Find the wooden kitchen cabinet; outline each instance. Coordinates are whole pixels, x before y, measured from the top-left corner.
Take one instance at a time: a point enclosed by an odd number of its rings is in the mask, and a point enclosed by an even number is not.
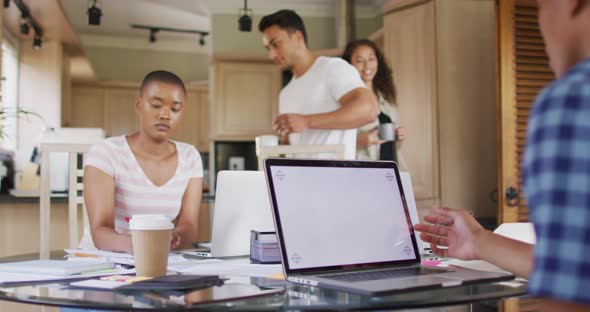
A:
[[[397,99],[401,124],[405,126],[408,133],[407,140],[403,143],[398,157],[401,165],[410,172],[420,215],[430,210],[433,203],[460,209],[473,210],[477,216],[495,216],[497,209],[496,204],[489,197],[497,186],[496,99],[495,0],[489,0],[394,0],[384,6],[384,53],[392,68],[398,94]]]
[[[199,213],[197,230],[198,238],[197,242],[211,242],[211,209],[212,203],[202,202]]]
[[[197,147],[199,133],[200,129],[195,125],[193,116],[198,116],[200,112],[198,99],[198,95],[196,92],[187,90],[187,99],[186,104],[184,108],[184,113],[183,118],[173,136],[173,139],[178,141],[185,142],[189,142]],[[194,98],[197,97],[197,100]]]
[[[209,109],[208,90],[207,86],[200,86],[187,89],[187,105],[185,105],[185,111],[181,122],[173,138],[173,139],[184,142],[189,142],[195,146],[201,152],[208,150],[209,140]]]
[[[199,99],[199,106],[200,110],[199,117],[199,128],[198,149],[201,151],[208,151],[210,142],[210,108],[210,96],[208,88],[203,88],[201,92],[198,93]]]
[[[80,86],[72,90],[71,103],[76,103],[76,109],[70,108],[69,119],[65,125],[69,127],[81,127],[104,128],[104,91],[100,88],[92,86]]]
[[[105,132],[110,136],[118,136],[135,132],[139,127],[139,119],[135,110],[135,104],[139,93],[137,88],[123,88],[109,87],[105,89],[105,113]]]
[[[277,66],[267,61],[232,61],[216,60],[213,65],[214,89],[212,118],[213,124],[211,137],[216,140],[253,141],[256,136],[273,133],[272,122],[278,111],[278,97],[281,87],[281,73]]]
[[[140,84],[130,82],[103,82],[97,83],[74,84],[72,88],[72,100],[69,110],[65,115],[64,126],[73,127],[90,127],[103,128],[107,137],[121,135],[135,132],[139,127],[139,119],[135,110],[135,104]],[[201,152],[208,152],[209,146],[209,108],[208,85],[187,85],[187,101],[186,110],[180,125],[172,139],[192,144]]]

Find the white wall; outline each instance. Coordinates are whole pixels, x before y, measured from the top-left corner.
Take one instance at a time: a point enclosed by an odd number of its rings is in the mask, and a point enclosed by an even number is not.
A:
[[[62,86],[62,75],[63,49],[60,42],[44,42],[41,50],[34,50],[30,42],[21,42],[19,77],[19,86],[18,95],[20,108],[37,113],[43,117],[47,125],[56,127],[61,124]],[[34,117],[18,120],[18,142],[16,158],[16,166],[17,170],[21,169],[29,160],[34,146],[38,144],[44,126],[44,122]]]
[[[262,35],[258,29],[258,24],[263,16],[255,15],[253,19],[251,32],[240,32],[238,29],[238,16],[235,14],[217,14],[211,16],[212,22],[212,27],[213,53],[231,53],[235,54],[242,53],[250,55],[258,55],[266,56],[266,51],[262,42]],[[330,49],[336,47],[336,39],[335,22],[333,17],[302,16],[308,37],[308,46],[312,51],[326,49]]]

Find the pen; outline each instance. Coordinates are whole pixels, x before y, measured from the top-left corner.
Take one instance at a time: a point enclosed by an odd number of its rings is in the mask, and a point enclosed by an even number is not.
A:
[[[133,265],[126,264],[116,263],[124,269],[132,269],[136,267]]]
[[[77,252],[72,255],[76,257],[80,257],[97,258],[101,258],[100,256],[91,254],[83,253],[79,253]]]

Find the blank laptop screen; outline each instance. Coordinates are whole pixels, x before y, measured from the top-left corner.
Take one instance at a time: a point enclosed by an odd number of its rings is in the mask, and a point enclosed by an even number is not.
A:
[[[402,200],[395,168],[329,167],[288,166],[272,165],[269,172],[275,197],[275,212],[278,216],[282,234],[284,252],[289,270],[367,264],[372,263],[417,261],[417,256],[412,238],[411,224]]]

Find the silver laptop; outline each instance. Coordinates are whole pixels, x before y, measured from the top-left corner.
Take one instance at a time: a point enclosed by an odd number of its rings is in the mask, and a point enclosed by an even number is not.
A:
[[[274,220],[278,236],[285,276],[292,282],[341,290],[360,294],[375,295],[412,290],[420,288],[459,286],[464,283],[509,280],[515,278],[511,274],[484,272],[465,269],[452,269],[425,267],[420,266],[420,255],[404,194],[397,165],[393,162],[376,162],[290,159],[266,159],[264,163]]]
[[[274,231],[274,226],[267,188],[263,172],[259,171],[220,171],[217,176],[216,197],[213,212],[212,237],[209,251],[201,251],[194,253],[199,256],[216,257],[223,257],[249,255],[250,251],[250,230],[267,231]]]

